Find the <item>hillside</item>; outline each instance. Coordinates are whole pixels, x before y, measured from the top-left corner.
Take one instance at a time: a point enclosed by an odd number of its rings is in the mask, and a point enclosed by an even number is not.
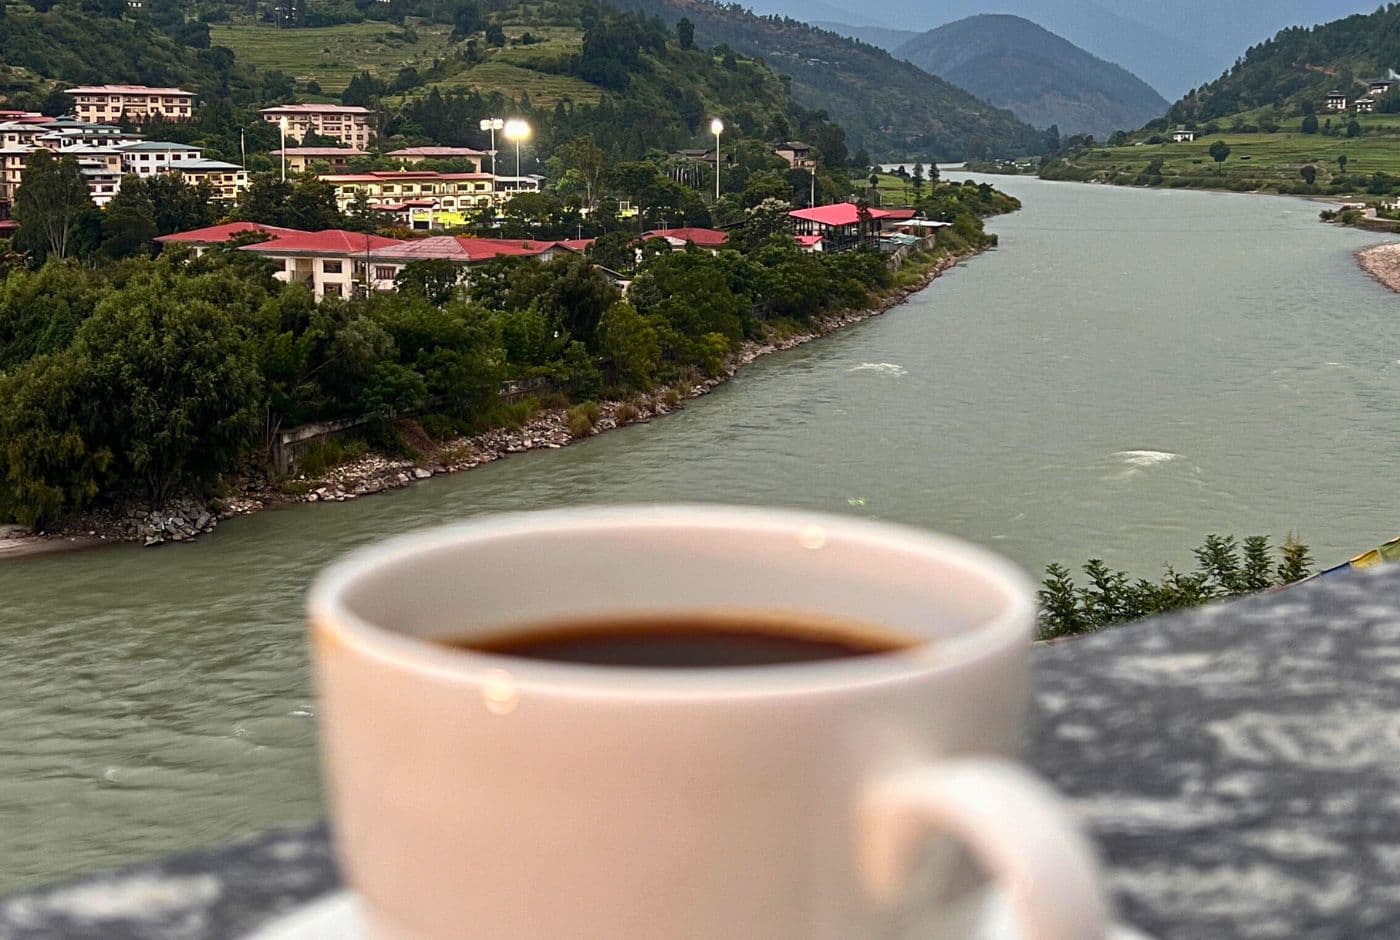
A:
[[[1096,57],[1026,19],[1009,15],[978,15],[936,28],[903,44],[894,53],[1000,107],[1006,108],[1034,127],[1058,126],[1062,135],[1089,134],[1103,140],[1119,129],[1134,129],[1165,113],[1169,103],[1141,79],[1119,66]]]
[[[1312,28],[1290,28],[1258,45],[1251,47],[1229,72],[1175,104],[1168,117],[1175,122],[1210,121],[1261,108],[1279,109],[1288,115],[1310,107],[1321,112],[1323,96],[1336,89],[1353,99],[1365,93],[1364,82],[1386,76],[1391,68],[1400,68],[1400,8],[1393,5],[1370,14],[1356,15]],[[1395,107],[1394,99],[1380,102],[1382,107]]]
[[[804,106],[823,110],[846,130],[852,149],[863,148],[878,159],[958,160],[977,155],[1001,156],[1039,152],[1043,136],[1008,112],[990,106],[962,90],[872,46],[789,19],[758,16],[733,4],[725,6],[706,0],[612,0],[617,4],[675,23],[684,17],[695,23],[697,41],[707,44],[723,44],[743,54],[763,57],[779,74],[790,77],[793,97]]]
[[[881,48],[893,53],[901,46],[920,35],[919,31],[878,26],[864,26],[835,21],[813,21],[810,25]]]

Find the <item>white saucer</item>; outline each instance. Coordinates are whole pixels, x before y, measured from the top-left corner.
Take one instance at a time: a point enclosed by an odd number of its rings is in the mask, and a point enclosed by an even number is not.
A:
[[[274,921],[248,936],[245,940],[370,940],[361,917],[357,899],[349,891],[341,891],[313,901]],[[1015,934],[1009,931],[1007,918],[996,911],[989,911],[986,921],[987,929],[982,940],[1015,940]],[[1108,940],[1152,940],[1148,936],[1126,925],[1117,924],[1111,928]]]

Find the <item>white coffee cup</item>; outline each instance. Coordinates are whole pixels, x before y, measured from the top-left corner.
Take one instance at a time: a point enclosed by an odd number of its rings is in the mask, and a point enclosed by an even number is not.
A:
[[[1035,597],[1027,580],[1002,559],[952,539],[891,525],[795,512],[711,507],[637,506],[501,516],[397,538],[356,553],[321,576],[310,598],[311,637],[326,771],[339,859],[376,938],[387,940],[840,940],[970,938],[989,892],[1004,899],[1017,940],[1102,940],[1110,922],[1091,850],[1049,788],[1012,761],[1029,695],[1028,658]],[[918,640],[907,650],[814,663],[683,670],[565,664],[467,651],[432,642],[564,620],[747,611],[789,614],[861,624]]]

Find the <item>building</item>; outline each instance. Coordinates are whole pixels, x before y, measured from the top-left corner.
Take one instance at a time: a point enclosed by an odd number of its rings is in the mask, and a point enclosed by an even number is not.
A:
[[[121,172],[112,170],[109,163],[100,159],[78,157],[79,170],[87,183],[91,199],[99,207],[105,207],[120,189]]]
[[[187,122],[193,119],[195,94],[178,88],[162,88],[139,85],[92,85],[72,87],[64,90],[75,99],[75,115],[80,121],[92,123],[118,122],[124,118],[134,124],[143,124],[156,117],[173,122]]]
[[[81,144],[112,146],[140,142],[144,135],[136,132],[125,131],[115,125],[92,124],[67,118],[59,118],[45,123],[30,126],[41,130],[40,135],[33,139],[32,143],[52,149],[62,149]]]
[[[795,235],[821,235],[824,251],[841,251],[863,246],[876,247],[884,219],[889,218],[890,212],[876,208],[862,208],[850,202],[795,210],[788,214],[793,221]]]
[[[1386,94],[1396,83],[1394,79],[1380,79],[1368,82],[1368,95],[1373,96],[1378,96]]]
[[[328,296],[346,297],[363,290],[390,291],[394,289],[392,267],[369,263],[375,252],[402,244],[395,240],[358,232],[331,229],[312,233],[301,232],[279,236],[264,242],[243,246],[239,250],[255,253],[272,261],[277,268],[275,276],[284,282],[306,284],[318,301]]]
[[[404,164],[416,164],[426,160],[448,160],[465,159],[473,161],[477,170],[482,169],[481,159],[487,156],[486,152],[466,147],[436,146],[420,146],[400,149],[388,152],[384,155],[397,160]]]
[[[522,258],[545,262],[569,253],[581,253],[591,240],[580,240],[571,242],[501,239],[443,235],[420,239],[408,240],[373,252],[367,263],[379,270],[371,271],[376,280],[387,274],[391,282],[409,262],[425,260],[446,260],[465,267],[505,257]]]
[[[0,109],[0,124],[8,123],[21,124],[42,124],[54,119],[37,112],[33,112],[9,109]]]
[[[811,156],[811,146],[799,141],[789,141],[777,146],[773,151],[775,155],[787,161],[791,169],[810,169],[815,167],[815,161]]]
[[[30,148],[0,146],[0,220],[9,218],[11,209],[30,152]]]
[[[409,200],[397,203],[385,203],[373,206],[371,210],[378,215],[386,225],[396,225],[416,231],[426,231],[438,227],[438,214],[439,204],[434,200]]]
[[[1364,113],[1373,113],[1375,109],[1375,101],[1373,97],[1366,96],[1357,99],[1354,103],[1357,114]]]
[[[319,177],[335,187],[338,205],[342,211],[347,211],[361,192],[372,208],[383,206],[399,206],[407,202],[430,201],[434,203],[434,218],[442,225],[464,224],[468,213],[503,204],[519,191],[539,192],[539,177],[500,178],[487,173],[442,173],[434,171],[401,170],[350,174],[327,174]]]
[[[210,159],[199,159],[185,162],[171,169],[180,173],[191,184],[196,185],[206,181],[212,189],[216,200],[228,202],[236,201],[240,193],[247,188],[249,183],[247,171],[239,165]]]
[[[1172,139],[1174,143],[1194,142],[1196,135],[1193,130],[1179,129],[1172,133]]]
[[[822,236],[818,235],[798,235],[794,236],[798,246],[801,251],[813,253],[819,253],[825,251]]]
[[[299,103],[261,109],[260,113],[265,121],[279,125],[284,117],[287,121],[287,136],[297,141],[303,140],[308,133],[313,132],[318,136],[337,140],[347,147],[366,151],[375,135],[371,122],[374,112],[359,106]]]
[[[691,245],[712,251],[717,251],[727,243],[729,237],[726,232],[711,229],[695,227],[683,227],[672,229],[661,229],[644,232],[640,239],[644,241],[659,238],[665,239],[673,250],[683,250]]]
[[[270,152],[271,156],[279,159],[285,156],[288,169],[292,172],[305,172],[312,163],[324,163],[334,170],[344,170],[351,160],[367,156],[366,152],[358,149],[338,147],[290,147],[283,149],[275,149]]]
[[[174,169],[181,169],[184,165],[203,159],[202,150],[197,146],[163,141],[140,141],[121,145],[117,148],[124,157],[123,171],[143,178]]]
[[[1325,105],[1326,110],[1333,111],[1346,111],[1348,104],[1348,99],[1346,95],[1340,92],[1335,91],[1328,94],[1326,98]]]
[[[155,241],[164,245],[187,245],[192,247],[197,257],[210,247],[229,244],[241,238],[257,235],[269,238],[308,234],[299,230],[259,224],[254,222],[240,221],[156,237]]]

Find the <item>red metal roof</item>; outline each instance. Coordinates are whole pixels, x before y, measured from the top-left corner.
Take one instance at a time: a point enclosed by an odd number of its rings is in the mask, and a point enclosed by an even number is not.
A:
[[[260,113],[267,114],[292,113],[324,113],[347,114],[373,114],[369,109],[359,106],[352,106],[329,104],[307,103],[294,103],[260,109]]]
[[[570,250],[582,253],[586,251],[596,240],[596,238],[583,238],[581,239],[569,239],[561,241],[558,244]]]
[[[206,245],[226,243],[238,235],[249,232],[259,232],[278,238],[286,236],[307,234],[299,230],[259,224],[254,222],[240,221],[156,237],[156,242]]]
[[[907,221],[913,219],[916,214],[916,210],[909,208],[884,210],[884,217],[893,221]]]
[[[846,202],[831,205],[795,210],[788,214],[793,218],[813,222],[820,225],[839,227],[856,225],[860,221],[858,208],[854,203]],[[889,217],[889,211],[870,207],[868,216],[872,219],[880,219]]]
[[[728,234],[724,232],[705,228],[691,227],[683,227],[671,229],[647,231],[643,234],[643,238],[650,238],[663,237],[679,240],[702,247],[718,247],[728,242]]]
[[[537,257],[555,249],[582,250],[572,246],[580,241],[568,242],[480,238],[464,236],[435,236],[396,243],[389,248],[374,251],[376,257],[401,260],[445,259],[462,263],[476,263],[500,257]]]
[[[795,237],[797,242],[801,247],[810,248],[820,244],[823,240],[823,236],[817,235],[797,235]]]
[[[271,241],[245,246],[241,250],[272,254],[319,254],[352,255],[399,245],[399,241],[378,236],[344,230],[330,229],[313,233],[299,232],[275,238]]]

